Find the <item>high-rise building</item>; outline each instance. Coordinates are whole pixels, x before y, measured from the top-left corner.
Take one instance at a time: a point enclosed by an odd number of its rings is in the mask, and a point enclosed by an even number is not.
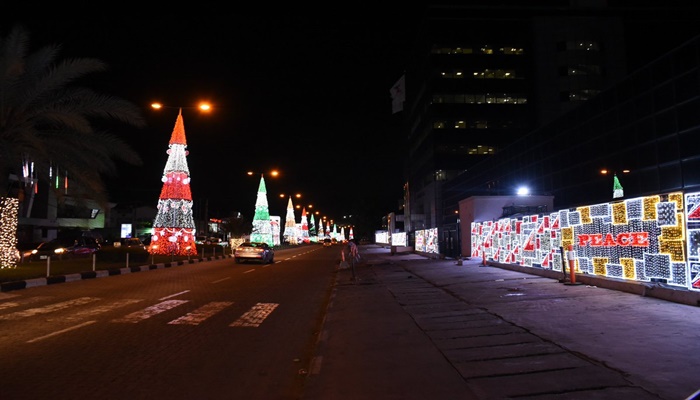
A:
[[[404,214],[404,227],[409,231],[455,224],[454,210],[446,208],[443,201],[443,184],[476,166],[537,127],[578,106],[626,74],[623,21],[600,2],[579,2],[575,5],[559,2],[562,6],[551,7],[552,2],[529,1],[505,3],[482,2],[486,5],[429,6],[419,32],[411,67],[405,72],[406,100],[403,108],[405,128],[408,136]],[[454,247],[456,231],[441,228],[440,247],[448,256]],[[486,182],[483,192],[491,194],[505,190],[500,181]]]

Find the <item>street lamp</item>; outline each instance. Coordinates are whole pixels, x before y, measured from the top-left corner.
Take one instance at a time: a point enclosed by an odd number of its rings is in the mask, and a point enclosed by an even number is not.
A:
[[[279,171],[275,169],[269,171],[269,174],[274,177],[280,176],[279,175]],[[248,170],[247,175],[251,176],[255,174],[259,174],[262,176],[265,174],[261,172],[249,171]]]
[[[159,102],[153,102],[150,106],[154,109],[159,110],[163,108],[188,109],[197,109],[203,112],[209,112],[212,110],[212,106],[209,102],[203,101],[194,106],[173,106],[165,105]]]

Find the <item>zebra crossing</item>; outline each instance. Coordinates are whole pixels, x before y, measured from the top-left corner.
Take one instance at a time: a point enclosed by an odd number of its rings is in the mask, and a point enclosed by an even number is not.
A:
[[[94,318],[121,308],[145,301],[145,299],[126,299],[110,300],[105,303],[103,299],[96,297],[82,297],[41,305],[37,304],[51,299],[45,296],[37,296],[26,298],[16,299],[10,298],[0,299],[0,321],[15,321],[38,316],[49,316],[46,321],[73,321]],[[125,324],[136,324],[150,319],[165,312],[176,310],[181,306],[191,301],[183,299],[160,299],[157,303],[148,305],[138,310],[110,320],[107,322]],[[195,326],[202,323],[233,305],[234,301],[213,301],[202,305],[191,311],[180,315],[176,318],[166,323],[169,325],[188,325]],[[280,304],[274,303],[256,303],[227,326],[231,327],[259,327]],[[51,314],[61,311],[68,311],[67,315],[51,318]],[[21,310],[13,311],[15,309],[29,306]]]

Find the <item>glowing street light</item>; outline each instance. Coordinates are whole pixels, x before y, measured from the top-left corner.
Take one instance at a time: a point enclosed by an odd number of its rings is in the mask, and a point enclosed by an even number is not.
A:
[[[279,171],[274,169],[270,171],[269,170],[269,175],[275,177],[279,176]],[[255,174],[265,175],[264,174],[263,172],[247,171],[247,175],[251,176]]]
[[[212,105],[207,102],[201,102],[195,106],[173,106],[165,105],[159,102],[154,102],[150,105],[154,109],[159,110],[163,108],[188,109],[197,109],[203,112],[210,112],[212,109]]]
[[[524,186],[517,188],[517,195],[520,196],[525,196],[529,195],[529,188]]]

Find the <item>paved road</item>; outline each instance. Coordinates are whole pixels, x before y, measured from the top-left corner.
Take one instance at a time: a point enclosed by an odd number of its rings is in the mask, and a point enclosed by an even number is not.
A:
[[[454,260],[429,259],[415,254],[390,254],[389,250],[376,246],[361,246],[365,263],[358,266],[354,281],[350,270],[339,270],[312,367],[307,378],[304,399],[622,399],[660,399],[683,400],[700,387],[700,307],[681,304],[590,284],[570,285],[555,279],[492,266],[481,266],[481,260],[469,260],[460,265]]]

